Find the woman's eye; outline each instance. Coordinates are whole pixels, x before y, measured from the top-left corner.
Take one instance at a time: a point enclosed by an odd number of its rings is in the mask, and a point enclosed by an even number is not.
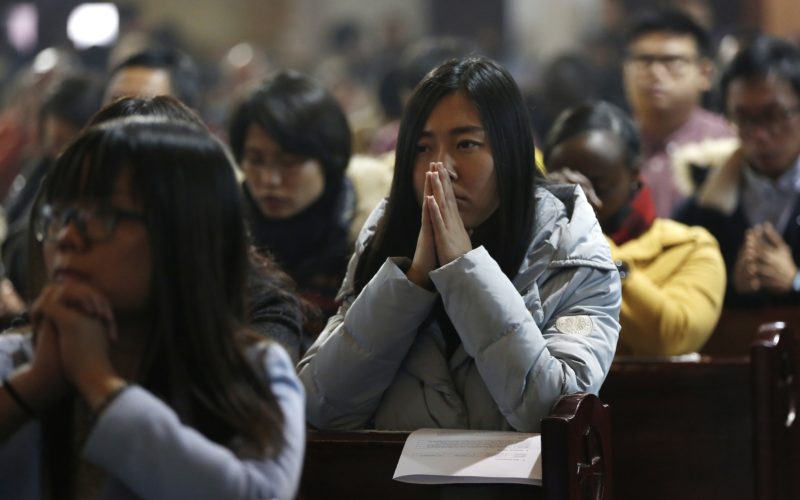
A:
[[[417,147],[417,153],[425,153],[429,152],[431,148],[426,144],[418,144]]]
[[[460,141],[459,141],[457,145],[458,145],[459,149],[471,149],[476,148],[480,146],[480,143],[476,141],[472,140],[462,140]]]

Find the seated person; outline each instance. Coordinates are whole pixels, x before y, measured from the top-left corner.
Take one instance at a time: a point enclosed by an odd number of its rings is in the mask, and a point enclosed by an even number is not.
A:
[[[721,311],[725,288],[724,264],[716,240],[703,228],[686,226],[668,219],[657,218],[649,188],[640,178],[640,139],[633,123],[619,108],[607,103],[599,102],[583,105],[564,111],[550,130],[544,148],[545,162],[554,179],[577,182],[585,189],[611,247],[612,256],[620,270],[622,285],[621,332],[616,354],[647,355],[678,355],[698,351],[713,332]]]
[[[32,229],[41,245],[37,256],[47,280],[31,310],[32,334],[0,334],[0,498],[42,498],[53,492],[79,498],[292,498],[299,482],[304,444],[303,391],[285,351],[244,328],[247,245],[238,189],[226,150],[204,128],[155,118],[132,117],[87,129],[58,159],[42,185]]]
[[[246,288],[248,296],[248,326],[258,333],[279,343],[289,354],[295,365],[299,359],[300,353],[314,340],[304,336],[303,327],[304,310],[302,306],[307,305],[295,294],[295,285],[291,278],[270,259],[251,248],[248,251],[249,263]],[[201,118],[193,111],[174,97],[163,95],[152,97],[123,97],[104,107],[91,118],[90,125],[95,125],[117,118],[131,116],[157,116],[206,128]]]
[[[714,76],[714,65],[709,56],[711,43],[708,32],[688,15],[672,7],[644,11],[634,18],[626,33],[623,72],[624,89],[635,121],[639,128],[642,146],[641,176],[651,189],[658,217],[671,217],[677,205],[693,193],[696,185],[687,179],[687,173],[676,169],[677,164],[672,154],[682,147],[730,137],[734,134],[725,118],[702,108],[703,95],[711,87]]]
[[[76,73],[55,82],[46,94],[36,118],[39,135],[37,152],[15,178],[4,204],[8,233],[2,244],[2,263],[5,274],[0,299],[0,316],[9,318],[25,311],[25,301],[32,299],[27,280],[28,264],[27,230],[34,199],[42,180],[59,154],[77,135],[100,105],[102,89],[90,74]]]
[[[176,49],[167,47],[151,47],[130,55],[110,69],[105,85],[103,103],[107,105],[122,97],[151,97],[161,95],[170,95],[175,97],[187,106],[194,109],[200,104],[201,88],[201,78],[198,69],[190,56]]]
[[[740,51],[723,72],[720,85],[728,116],[736,124],[741,146],[728,159],[722,167],[710,174],[703,187],[676,215],[677,220],[706,227],[718,240],[724,257],[728,279],[725,305],[733,307],[751,307],[800,304],[800,132],[800,49],[786,41],[762,35]]]
[[[351,132],[344,113],[332,95],[311,78],[293,71],[284,71],[276,74],[251,93],[234,111],[229,128],[229,140],[234,156],[244,175],[243,192],[246,216],[254,245],[274,258],[297,283],[301,295],[319,307],[325,319],[337,311],[335,297],[352,251],[351,226],[357,218],[358,200],[367,193],[358,193],[345,173],[351,158]],[[369,175],[368,160],[359,162],[360,175]],[[323,322],[309,326],[315,335],[324,326]]]
[[[579,187],[548,187],[535,165],[532,130],[519,89],[507,71],[486,58],[470,58],[445,62],[428,75],[413,93],[400,127],[393,182],[389,198],[375,209],[363,228],[340,292],[342,305],[297,367],[307,391],[307,412],[310,425],[326,429],[366,428],[408,430],[425,427],[539,431],[540,421],[563,394],[598,391],[612,362],[619,330],[620,282],[593,211]]]

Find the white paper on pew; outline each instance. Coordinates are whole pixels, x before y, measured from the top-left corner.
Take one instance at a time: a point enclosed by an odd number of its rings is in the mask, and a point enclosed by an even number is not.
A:
[[[447,429],[420,429],[410,434],[406,441],[393,478],[401,482],[425,484],[472,483],[516,483],[542,485],[541,448],[541,434],[494,431],[457,430]]]

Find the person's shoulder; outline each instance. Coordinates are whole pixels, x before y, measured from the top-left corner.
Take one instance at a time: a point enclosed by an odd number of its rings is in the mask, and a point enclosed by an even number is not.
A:
[[[272,382],[279,381],[290,381],[292,385],[299,385],[299,380],[296,375],[295,366],[286,350],[277,342],[267,339],[263,339],[249,346],[247,352],[247,356],[258,372],[265,374],[268,380]]]
[[[263,367],[269,371],[273,368],[285,368],[286,366],[293,367],[290,357],[286,350],[278,343],[270,339],[262,339],[253,343],[247,347],[246,351],[248,359],[255,365]]]
[[[704,227],[696,225],[689,225],[675,220],[663,218],[656,218],[649,232],[655,233],[664,246],[670,246],[688,243],[693,243],[697,245],[708,245],[717,246],[717,242],[713,235]]]
[[[691,195],[701,188],[709,177],[713,176],[716,171],[723,167],[740,146],[739,140],[735,137],[723,136],[725,137],[711,137],[676,145],[671,150],[670,159],[675,176],[674,177],[680,191],[687,195]]]
[[[294,365],[285,349],[277,343],[269,340],[263,340],[250,346],[248,350],[248,356],[256,369],[264,378],[275,395],[285,405],[289,405],[293,413],[301,412],[305,399],[305,392]]]
[[[366,225],[370,215],[374,210],[389,193],[393,175],[393,158],[386,155],[379,157],[360,155],[354,155],[351,159],[347,169],[346,174],[353,186],[355,193],[355,208],[353,220],[351,221],[350,234],[351,241],[357,241],[361,228]]]
[[[556,220],[567,218],[571,218],[574,211],[576,201],[579,201],[581,190],[578,185],[566,184],[548,184],[537,185],[534,192],[536,207],[536,218],[538,229],[543,229],[547,226],[551,226]]]
[[[366,219],[358,234],[355,244],[355,249],[357,253],[362,253],[370,240],[374,235],[377,229],[377,226],[384,214],[388,200],[384,199],[377,204]]]
[[[605,269],[613,269],[609,246],[601,230],[595,214],[581,187],[577,185],[563,185],[545,184],[536,188],[536,223],[532,248],[548,245],[555,249],[552,261],[567,265],[589,265]]]
[[[393,156],[385,155],[378,157],[357,154],[352,156],[349,162],[346,170],[346,174],[353,182],[357,192],[360,194],[369,192],[376,189],[385,189],[391,182],[393,174]]]
[[[703,136],[701,138],[715,138],[734,137],[735,133],[724,116],[702,108],[697,108],[692,114],[687,124],[692,129]]]
[[[589,231],[596,226],[599,227],[596,216],[582,189],[579,185],[565,184],[543,184],[535,189],[537,226],[547,226],[561,222],[572,229]]]

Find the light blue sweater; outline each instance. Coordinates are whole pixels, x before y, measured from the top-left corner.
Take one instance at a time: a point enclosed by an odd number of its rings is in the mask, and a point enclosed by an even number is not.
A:
[[[138,386],[129,387],[104,411],[90,432],[82,452],[82,457],[103,470],[110,479],[104,487],[102,498],[181,499],[251,499],[292,498],[296,493],[302,468],[305,439],[304,393],[288,356],[278,344],[261,343],[253,347],[249,355],[261,365],[284,415],[285,446],[277,456],[267,459],[245,459],[237,457],[231,450],[211,441],[192,428],[182,424],[172,409],[148,391]],[[40,499],[40,424],[35,421],[28,424],[0,445],[0,499]],[[28,335],[0,334],[0,377],[10,373],[20,361],[31,358],[31,341]]]

